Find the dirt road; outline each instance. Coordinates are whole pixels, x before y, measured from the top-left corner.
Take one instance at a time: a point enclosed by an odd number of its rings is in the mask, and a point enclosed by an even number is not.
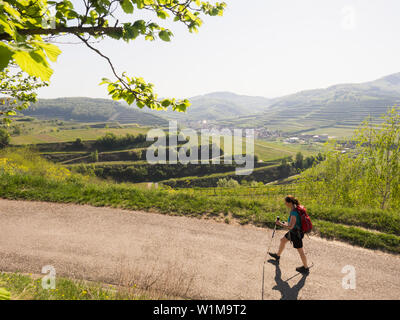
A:
[[[58,276],[66,276],[113,283],[123,283],[170,287],[178,293],[195,298],[236,299],[261,299],[263,263],[266,248],[271,237],[271,230],[249,226],[229,225],[212,221],[108,208],[100,208],[80,205],[4,200],[0,199],[0,271],[15,271],[39,273],[44,265],[54,265]],[[304,278],[293,270],[301,264],[297,252],[289,245],[283,256],[279,267],[267,262],[265,266],[265,299],[400,299],[400,256],[354,247],[338,242],[312,237],[304,240],[306,252],[314,265],[309,276]],[[346,265],[354,266],[356,273],[356,289],[343,289],[341,280],[347,275],[341,272]],[[274,246],[278,246],[278,240],[284,233],[280,230],[274,240]]]

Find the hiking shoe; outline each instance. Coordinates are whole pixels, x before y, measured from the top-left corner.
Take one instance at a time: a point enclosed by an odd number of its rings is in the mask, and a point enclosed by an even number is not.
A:
[[[274,253],[269,253],[269,255],[275,259],[277,261],[279,261],[280,257],[280,256]]]
[[[309,268],[306,268],[303,266],[299,267],[298,268],[297,266],[296,271],[303,274],[308,274],[309,272]]]

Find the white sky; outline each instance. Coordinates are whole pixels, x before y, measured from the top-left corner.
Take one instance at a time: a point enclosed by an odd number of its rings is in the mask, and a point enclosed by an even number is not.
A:
[[[96,46],[112,59],[119,73],[126,71],[129,76],[142,76],[147,81],[155,84],[155,90],[161,96],[183,98],[216,91],[229,91],[241,94],[275,97],[307,89],[326,87],[332,84],[370,81],[383,76],[400,71],[400,1],[393,0],[224,0],[229,5],[223,17],[207,17],[198,34],[188,32],[182,24],[171,22],[159,23],[172,29],[175,36],[169,44],[160,40],[150,42],[141,38],[127,44],[121,41],[107,40]],[[39,98],[48,98],[72,96],[81,96],[107,98],[106,86],[98,86],[103,76],[112,77],[107,62],[83,45],[64,45],[59,45],[63,51],[54,67],[50,87],[39,90]],[[75,39],[65,39],[60,41],[75,41]],[[130,16],[134,20],[141,18]]]

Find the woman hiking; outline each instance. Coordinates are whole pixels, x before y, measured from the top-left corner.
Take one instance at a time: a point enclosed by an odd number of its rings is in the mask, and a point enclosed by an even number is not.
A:
[[[304,236],[301,225],[301,219],[299,214],[296,208],[300,205],[299,201],[294,197],[289,195],[285,199],[285,204],[290,210],[290,215],[287,224],[283,223],[278,220],[276,222],[277,225],[289,230],[280,241],[279,249],[277,253],[269,253],[269,255],[279,262],[282,253],[287,243],[287,242],[291,241],[293,245],[297,250],[304,265],[296,268],[296,271],[305,274],[309,273],[309,268],[307,263],[307,259],[304,252],[303,247],[303,242],[302,240]]]

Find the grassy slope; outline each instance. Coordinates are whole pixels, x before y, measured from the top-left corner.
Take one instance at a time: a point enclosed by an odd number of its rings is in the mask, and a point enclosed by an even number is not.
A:
[[[332,126],[334,127],[320,129],[316,129],[311,131],[306,132],[306,134],[312,134],[316,135],[327,134],[330,136],[334,136],[338,138],[341,138],[350,137],[354,134],[355,127],[344,127]]]
[[[15,176],[9,177],[1,176],[0,181],[0,196],[4,198],[34,200],[56,202],[88,204],[96,206],[107,206],[138,210],[154,211],[174,215],[183,215],[191,217],[206,217],[228,222],[233,218],[241,223],[254,223],[255,225],[273,227],[276,215],[287,216],[286,210],[282,205],[282,197],[277,197],[274,201],[262,199],[240,198],[235,196],[231,197],[214,197],[204,196],[194,193],[159,190],[141,190],[126,184],[119,185],[103,183],[53,182],[42,177],[24,176]],[[312,217],[316,232],[324,237],[339,239],[360,246],[373,249],[382,249],[395,253],[400,253],[400,236],[393,234],[364,230],[366,222],[354,219],[351,226],[342,225],[336,219],[324,220],[323,213],[318,213],[320,208],[312,208]],[[391,219],[382,219],[381,224],[371,224],[371,226],[387,231],[393,229],[393,225],[399,224],[399,219],[395,217]],[[373,209],[370,216],[374,215]]]
[[[316,155],[319,151],[323,150],[323,146],[318,144],[311,145],[291,144],[287,144],[280,142],[269,142],[261,140],[255,140],[255,152],[259,155],[261,160],[271,160],[281,158],[287,156],[291,156],[295,157],[295,155],[299,152],[303,153],[304,156]]]
[[[30,134],[17,136],[12,136],[10,143],[15,145],[28,144],[39,143],[60,142],[73,141],[77,138],[81,138],[83,140],[94,140],[100,137],[105,135],[107,132],[111,132],[117,135],[124,135],[128,133],[135,135],[140,133],[145,134],[148,130],[148,128],[140,127],[134,128],[100,128],[78,129],[62,130],[58,131],[51,131],[57,129],[57,127],[53,126],[36,127]]]

